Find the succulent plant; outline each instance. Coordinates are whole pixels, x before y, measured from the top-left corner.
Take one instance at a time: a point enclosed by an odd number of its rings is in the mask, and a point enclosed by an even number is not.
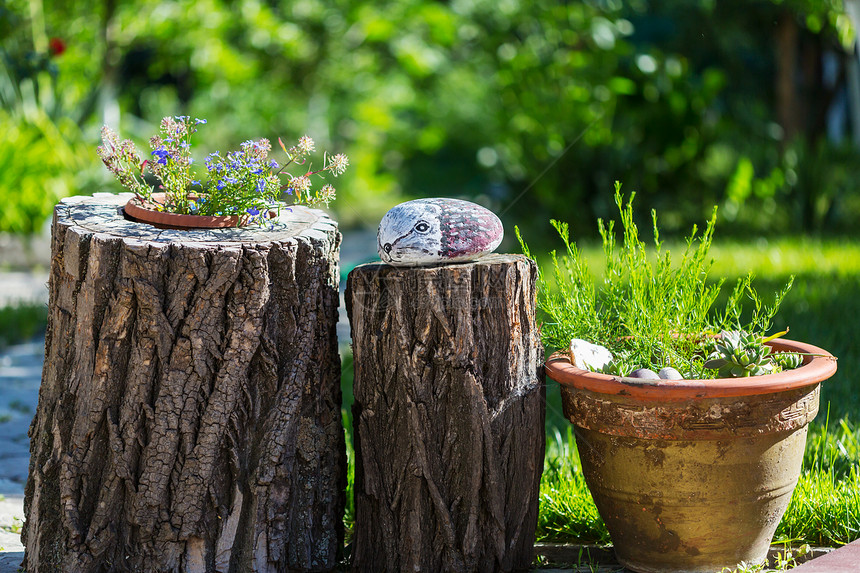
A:
[[[790,370],[798,367],[802,364],[803,358],[802,354],[796,353],[785,352],[783,353],[774,353],[772,359],[782,370]]]
[[[630,369],[625,360],[621,357],[616,357],[604,365],[600,372],[606,375],[623,377]]]
[[[773,361],[770,348],[764,344],[766,340],[755,334],[745,332],[741,331],[723,331],[720,338],[715,341],[715,351],[704,364],[704,368],[717,369],[720,377],[744,377],[768,374],[774,371],[775,365]]]

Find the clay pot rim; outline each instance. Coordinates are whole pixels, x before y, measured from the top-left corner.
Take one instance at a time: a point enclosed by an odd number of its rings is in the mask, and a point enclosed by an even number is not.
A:
[[[160,228],[177,229],[224,228],[239,227],[246,223],[247,217],[236,215],[223,215],[219,216],[205,215],[180,214],[154,210],[146,207],[144,202],[134,195],[124,206],[124,212],[131,218],[139,222],[147,223]],[[158,202],[163,202],[166,193],[153,193],[152,198]]]
[[[553,354],[544,365],[547,375],[553,380],[569,388],[613,395],[622,395],[645,400],[664,401],[745,396],[749,396],[791,390],[813,385],[831,377],[837,370],[837,359],[828,352],[816,346],[792,340],[776,339],[768,344],[776,351],[813,354],[817,356],[805,356],[803,365],[795,369],[765,375],[742,378],[726,378],[702,380],[645,380],[634,378],[612,376],[580,369],[573,365],[567,355],[561,352]]]

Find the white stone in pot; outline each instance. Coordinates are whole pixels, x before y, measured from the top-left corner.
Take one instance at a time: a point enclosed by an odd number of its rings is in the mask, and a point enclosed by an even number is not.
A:
[[[608,364],[612,361],[613,357],[610,351],[603,346],[597,345],[581,339],[572,339],[570,345],[570,352],[572,361],[575,366],[584,370],[600,371]]]

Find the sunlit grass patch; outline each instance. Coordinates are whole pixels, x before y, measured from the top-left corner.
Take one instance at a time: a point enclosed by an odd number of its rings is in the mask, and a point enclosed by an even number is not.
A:
[[[577,541],[583,543],[609,543],[609,535],[605,525],[599,515],[590,493],[586,486],[573,434],[573,427],[569,426],[563,433],[557,429],[548,437],[544,469],[540,490],[540,507],[536,538],[540,541]]]
[[[827,424],[813,426],[808,438],[803,470],[791,501],[776,533],[776,540],[794,542],[799,540],[815,545],[836,546],[848,543],[860,537],[860,428],[843,419],[832,427]]]

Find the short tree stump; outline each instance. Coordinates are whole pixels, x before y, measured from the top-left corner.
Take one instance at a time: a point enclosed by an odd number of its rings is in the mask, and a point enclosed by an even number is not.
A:
[[[54,211],[46,356],[38,408],[31,427],[31,463],[25,501],[25,568],[32,572],[159,571],[320,571],[334,568],[342,548],[345,477],[345,448],[341,417],[340,360],[337,349],[338,257],[340,238],[336,224],[321,211],[296,207],[267,227],[186,231],[161,229],[124,219],[122,207],[130,196],[99,194],[65,200]]]
[[[352,329],[355,370],[353,420],[356,459],[355,482],[355,529],[352,554],[354,571],[492,572],[528,569],[532,561],[545,442],[545,387],[542,368],[543,351],[535,321],[535,264],[523,256],[491,255],[477,262],[429,267],[400,268],[377,264],[359,266],[349,274],[346,301]]]

